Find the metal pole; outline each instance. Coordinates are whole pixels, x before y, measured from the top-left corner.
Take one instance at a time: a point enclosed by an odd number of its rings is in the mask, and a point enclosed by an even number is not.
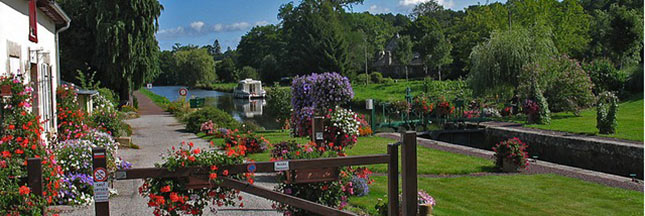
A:
[[[313,141],[320,146],[324,145],[324,138],[323,133],[324,127],[323,122],[324,118],[321,116],[315,116],[312,120],[312,129],[311,140]]]
[[[401,133],[402,143],[401,155],[402,167],[402,194],[403,200],[402,211],[402,215],[416,215],[418,206],[417,195],[417,162],[416,147],[417,143],[415,131],[406,131]]]
[[[398,188],[399,184],[398,182],[399,178],[398,165],[398,143],[393,144],[388,144],[388,154],[390,158],[388,165],[388,215],[395,216],[399,215],[399,203],[398,196],[399,192]]]

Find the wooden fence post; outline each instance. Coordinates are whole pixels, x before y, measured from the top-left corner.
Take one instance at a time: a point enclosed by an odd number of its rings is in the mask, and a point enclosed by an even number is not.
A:
[[[109,174],[106,168],[106,156],[107,156],[105,148],[99,147],[97,148],[92,148],[93,162],[94,198],[95,204],[95,216],[109,216],[109,198],[108,181],[107,181]]]
[[[27,184],[28,186],[34,195],[42,197],[43,195],[43,191],[42,168],[42,162],[41,158],[28,158],[27,163]],[[42,210],[44,216],[45,214],[46,216],[46,208],[45,206]]]
[[[388,147],[387,152],[389,156],[388,171],[388,215],[393,216],[399,215],[399,203],[398,196],[399,192],[398,187],[398,180],[399,176],[398,167],[398,143],[393,144],[389,144]]]
[[[312,129],[311,140],[315,142],[319,146],[324,145],[324,132],[323,134],[324,128],[324,118],[321,116],[315,116],[312,120]]]
[[[416,215],[418,206],[417,195],[417,164],[416,145],[417,147],[416,132],[414,131],[406,131],[401,133],[402,141],[401,157],[402,159],[402,192],[403,204],[402,215]]]

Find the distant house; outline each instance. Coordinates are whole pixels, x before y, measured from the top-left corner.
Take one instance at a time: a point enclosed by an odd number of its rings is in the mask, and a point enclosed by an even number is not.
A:
[[[54,1],[50,0],[0,0],[0,76],[20,77],[26,83],[31,83],[34,90],[34,95],[32,111],[40,116],[45,123],[44,128],[46,133],[56,132],[56,99],[55,95],[59,80],[59,72],[58,33],[67,29],[70,23],[70,19]]]
[[[393,38],[389,40],[384,49],[378,53],[376,61],[372,65],[372,69],[383,74],[384,76],[396,78],[405,78],[405,65],[399,63],[396,59],[394,55],[395,50],[397,46],[397,39],[400,37],[397,33]],[[425,73],[423,62],[421,57],[418,52],[414,52],[412,61],[408,66],[408,75],[410,78],[415,77],[423,77]]]

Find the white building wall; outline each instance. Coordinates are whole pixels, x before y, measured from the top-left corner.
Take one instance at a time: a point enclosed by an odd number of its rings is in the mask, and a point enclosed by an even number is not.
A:
[[[29,29],[29,1],[25,0],[0,0],[0,76],[9,76],[8,72],[10,68],[9,57],[9,43],[11,42],[20,45],[20,69],[24,82],[31,82],[29,55],[31,49],[33,54],[37,53],[33,50],[38,50],[38,64],[39,74],[42,64],[47,61],[44,58],[48,55],[48,61],[51,68],[50,73],[52,77],[52,90],[55,96],[56,89],[58,85],[57,80],[57,56],[55,32],[56,28],[54,22],[40,10],[36,8],[38,24],[37,29],[38,43],[31,42],[28,37]],[[54,114],[51,118],[53,128],[46,128],[47,131],[55,131],[56,127],[55,120],[56,122],[55,107],[53,110]],[[43,95],[43,97],[51,98],[54,105],[56,104],[56,98],[50,95]],[[44,107],[39,107],[40,112],[37,114],[42,116]]]

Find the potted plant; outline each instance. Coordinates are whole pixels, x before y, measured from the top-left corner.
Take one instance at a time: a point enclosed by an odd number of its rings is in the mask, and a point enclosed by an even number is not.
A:
[[[528,154],[526,150],[528,145],[520,140],[520,139],[515,137],[501,142],[496,144],[493,148],[494,152],[495,150],[496,167],[500,169],[505,172],[519,172],[523,168],[527,168],[529,164],[528,161]]]
[[[418,191],[419,214],[421,216],[428,216],[432,215],[433,209],[433,208],[436,204],[436,202],[434,198],[424,191],[420,190],[421,191]]]

